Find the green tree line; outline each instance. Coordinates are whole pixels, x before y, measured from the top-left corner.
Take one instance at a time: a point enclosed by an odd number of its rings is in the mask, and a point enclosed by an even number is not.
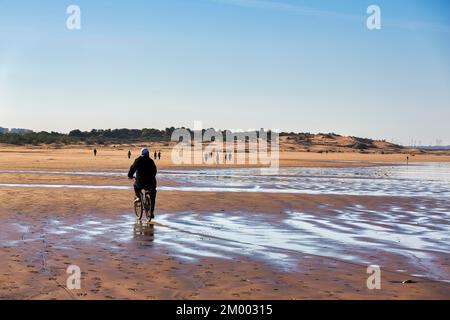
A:
[[[90,144],[97,144],[128,143],[142,141],[169,141],[175,128],[171,127],[164,130],[152,129],[112,129],[100,130],[94,129],[90,131],[86,131],[74,130],[67,134],[55,132],[35,132],[23,134],[7,133],[0,134],[0,143],[20,145],[30,144],[34,145],[45,144],[75,144],[79,143]]]
[[[139,129],[94,129],[90,131],[72,130],[67,134],[55,132],[34,132],[22,134],[14,133],[0,133],[0,143],[8,144],[23,145],[30,144],[34,145],[45,144],[111,144],[130,143],[144,141],[170,141],[173,133],[176,129],[174,126],[163,130],[149,128]],[[220,131],[225,142],[229,130]],[[182,129],[188,130],[193,139],[194,134],[191,129],[182,127]],[[270,139],[271,132],[267,131],[267,138]],[[206,129],[202,129],[202,134],[205,134]]]

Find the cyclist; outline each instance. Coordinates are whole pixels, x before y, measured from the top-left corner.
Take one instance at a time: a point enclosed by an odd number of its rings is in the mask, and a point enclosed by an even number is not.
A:
[[[130,168],[128,174],[128,178],[132,180],[134,175],[136,172],[136,177],[134,185],[134,189],[136,197],[135,201],[139,201],[141,192],[142,189],[150,190],[151,208],[151,217],[154,218],[154,213],[156,194],[156,178],[157,170],[156,166],[154,162],[150,157],[149,148],[141,148],[141,156],[137,157]]]

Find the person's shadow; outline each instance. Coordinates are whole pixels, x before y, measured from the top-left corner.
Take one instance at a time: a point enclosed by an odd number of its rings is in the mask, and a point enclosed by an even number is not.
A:
[[[153,245],[153,243],[155,235],[154,229],[154,225],[150,223],[141,221],[137,221],[134,225],[133,232],[133,238],[136,243],[139,247],[149,247]]]

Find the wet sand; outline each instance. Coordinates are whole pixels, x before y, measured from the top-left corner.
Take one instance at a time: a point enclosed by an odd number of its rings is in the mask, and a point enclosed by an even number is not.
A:
[[[132,195],[129,181],[122,175],[129,159],[89,159],[79,162],[76,154],[65,162],[63,154],[54,162],[45,162],[44,157],[57,159],[56,155],[37,153],[1,157],[0,170],[37,169],[63,172],[35,173],[0,172],[0,184],[10,183],[23,184],[114,185],[123,186],[123,190],[91,190],[87,189],[0,187],[0,280],[0,297],[4,299],[186,299],[450,299],[449,215],[450,205],[445,198],[368,195],[238,192],[220,192],[158,191],[155,224],[136,223],[131,207]],[[382,290],[368,290],[366,268],[371,264],[380,265],[382,272]],[[79,265],[82,271],[81,290],[66,289],[67,265]],[[168,175],[159,179],[159,186],[178,186],[190,183]],[[67,171],[104,172],[109,168],[113,175],[66,174]],[[415,283],[402,284],[407,278]]]

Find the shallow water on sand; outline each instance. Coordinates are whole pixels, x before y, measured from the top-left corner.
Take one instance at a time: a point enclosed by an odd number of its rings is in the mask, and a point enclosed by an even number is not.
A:
[[[400,256],[402,263],[396,269],[442,281],[450,281],[450,267],[448,263],[450,252],[450,163],[432,163],[411,166],[330,168],[281,168],[275,173],[257,169],[221,169],[171,170],[161,171],[158,177],[177,182],[174,186],[161,186],[158,190],[241,192],[296,193],[409,197],[406,201],[398,201],[398,205],[388,204],[374,211],[357,200],[350,206],[338,208],[322,204],[320,208],[311,212],[285,211],[278,214],[270,214],[262,212],[215,212],[198,214],[193,212],[157,214],[157,224],[136,223],[131,213],[115,219],[107,219],[94,216],[75,217],[66,219],[54,218],[28,226],[24,223],[15,223],[0,225],[0,245],[16,245],[25,241],[42,241],[42,234],[57,239],[58,246],[71,248],[74,241],[83,241],[112,250],[123,250],[122,244],[131,245],[144,250],[168,248],[172,255],[181,259],[193,260],[203,257],[235,259],[241,255],[263,260],[281,269],[297,269],[299,259],[308,259],[308,255],[317,255],[364,265],[375,264],[383,265],[382,257]],[[128,186],[57,185],[53,184],[2,184],[0,179],[0,187],[59,188],[129,189]],[[117,171],[85,172],[43,171],[0,171],[0,173],[61,174],[123,177],[126,173]],[[41,223],[42,233],[32,236],[29,231],[37,227]],[[21,239],[17,234],[29,234]]]
[[[312,168],[308,167],[296,168],[281,168],[276,171],[254,168],[207,169],[189,170],[162,170],[157,177],[177,182],[176,186],[160,186],[159,190],[205,192],[241,192],[325,194],[352,195],[416,196],[439,198],[450,198],[450,163],[431,163],[426,164],[403,166],[359,167],[337,168]],[[12,184],[0,183],[0,187],[58,188],[114,189],[119,190],[128,189],[128,186],[112,185],[96,185],[22,184],[18,183]],[[4,170],[1,173],[56,174],[122,177],[126,173],[114,171],[83,172],[45,171],[20,171]]]
[[[3,224],[0,236],[1,246],[16,246],[21,243],[34,241],[41,242],[43,234],[48,239],[53,239],[54,246],[68,249],[81,242],[110,250],[126,250],[123,246],[129,245],[142,250],[162,250],[170,252],[171,256],[186,260],[195,260],[204,257],[227,259],[237,259],[241,256],[248,256],[265,262],[283,271],[298,271],[299,261],[315,255],[363,265],[378,264],[383,268],[391,263],[389,258],[396,256],[400,264],[390,268],[403,270],[408,274],[415,274],[431,279],[450,282],[450,267],[448,263],[450,248],[450,226],[447,222],[450,217],[450,207],[440,208],[430,207],[431,203],[418,201],[417,206],[405,208],[400,205],[387,205],[381,210],[373,211],[360,204],[339,208],[324,208],[319,215],[315,212],[286,211],[278,214],[239,212],[219,212],[203,213],[183,212],[158,214],[155,223],[137,222],[131,214],[123,215],[116,218],[107,218],[90,215],[80,217],[64,218],[55,217],[29,225],[15,222]],[[34,235],[31,230],[42,230]]]
[[[444,163],[435,163],[411,166],[399,166],[331,168],[281,168],[272,174],[268,171],[261,171],[261,169],[237,169],[199,170],[186,172],[185,176],[179,175],[176,179],[180,181],[189,182],[198,187],[213,187],[215,192],[217,188],[222,188],[227,191],[275,192],[322,194],[372,195],[417,196],[450,197],[450,164]]]

